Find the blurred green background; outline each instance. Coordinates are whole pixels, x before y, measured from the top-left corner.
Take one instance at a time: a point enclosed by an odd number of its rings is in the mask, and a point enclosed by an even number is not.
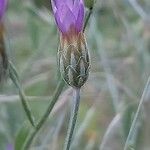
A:
[[[89,79],[82,89],[80,110],[74,138],[71,150],[122,150],[126,139],[135,110],[143,92],[144,87],[150,73],[150,0],[140,0],[136,2],[135,0],[97,0],[91,17],[86,30],[86,36],[91,58],[91,69]],[[49,103],[49,98],[53,93],[58,81],[59,76],[57,66],[57,50],[59,43],[59,36],[51,10],[49,0],[10,0],[5,20],[6,38],[6,46],[10,60],[15,64],[20,76],[22,85],[24,89],[32,111],[35,117],[36,122],[45,111]],[[8,144],[15,144],[15,140],[20,129],[28,124],[27,119],[18,96],[18,92],[9,78],[8,80],[0,91],[0,150],[5,150]],[[34,141],[31,149],[40,150],[62,150],[69,119],[70,109],[70,103],[72,100],[72,89],[66,86],[56,105],[52,114]],[[149,116],[150,110],[150,87],[147,92],[142,113],[139,118],[133,142],[134,150],[150,150],[150,145],[149,141],[150,135],[150,120]],[[90,2],[90,0],[86,0],[86,4]]]

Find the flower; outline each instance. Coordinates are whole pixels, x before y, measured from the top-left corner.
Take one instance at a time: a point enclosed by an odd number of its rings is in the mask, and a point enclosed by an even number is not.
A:
[[[0,0],[0,21],[1,21],[4,15],[7,5],[7,0]]]
[[[89,55],[85,38],[83,31],[84,13],[84,5],[83,0],[51,0],[52,2],[52,6],[54,15],[56,22],[57,25],[60,31],[60,46],[58,54],[59,54],[58,59],[60,72],[62,77],[66,83],[74,88],[79,88],[84,85],[88,77],[89,71],[90,62],[89,61]]]
[[[60,31],[64,34],[66,34],[71,31],[77,32],[81,32],[82,28],[83,28],[84,14],[84,4],[83,0],[51,0],[52,4],[53,11],[57,25]]]

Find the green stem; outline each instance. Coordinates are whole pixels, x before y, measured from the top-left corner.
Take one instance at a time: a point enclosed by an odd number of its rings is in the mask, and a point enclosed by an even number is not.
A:
[[[23,107],[26,114],[28,118],[28,119],[33,127],[35,127],[34,118],[29,107],[28,103],[27,103],[25,95],[20,83],[19,77],[15,67],[14,66],[10,61],[9,64],[9,75],[13,83],[14,83],[17,88],[19,92],[19,96],[21,100],[22,104]]]
[[[65,85],[63,80],[61,80],[58,84],[53,96],[50,104],[43,116],[36,126],[36,127],[30,135],[24,147],[24,150],[28,150],[32,143],[32,142],[34,139],[36,135],[39,131],[48,118],[48,117],[52,110],[54,106],[58,99],[58,98],[60,95],[63,89],[64,85]]]
[[[89,11],[84,24],[83,31],[84,33],[86,28],[86,27],[90,18],[93,11],[93,6],[92,6]]]
[[[73,134],[75,127],[78,113],[80,101],[80,89],[74,89],[74,96],[73,107],[71,111],[72,111],[71,114],[69,125],[67,133],[66,142],[64,146],[64,150],[69,150],[70,148],[71,143],[73,135]]]
[[[141,108],[143,104],[146,93],[149,87],[150,81],[150,77],[149,77],[143,92],[140,102],[138,106],[137,111],[134,118],[132,123],[131,126],[127,139],[124,147],[124,150],[127,150],[130,145],[130,141],[132,137],[132,135],[134,135],[135,128],[138,118],[139,114],[141,110]]]

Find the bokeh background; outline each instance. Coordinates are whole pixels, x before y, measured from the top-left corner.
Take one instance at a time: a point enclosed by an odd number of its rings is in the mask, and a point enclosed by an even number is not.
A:
[[[131,123],[150,73],[150,0],[97,0],[91,17],[86,29],[86,36],[91,58],[91,69],[89,78],[87,82],[81,90],[81,101],[79,115],[71,150],[123,150],[124,145],[130,128]],[[33,113],[36,121],[42,116],[50,102],[49,100],[55,90],[59,77],[57,66],[57,50],[59,43],[59,36],[51,10],[49,0],[10,0],[5,18],[6,40],[6,45],[9,58],[15,65],[19,73],[22,85]],[[26,135],[27,126],[28,122],[20,101],[17,89],[9,78],[0,90],[0,150],[5,150],[8,145],[15,145],[16,139],[21,141],[24,137],[19,136],[21,130]],[[61,150],[63,147],[70,115],[70,104],[72,100],[72,89],[66,85],[53,111],[48,120],[40,131],[35,139],[31,149],[36,150]],[[133,150],[150,150],[150,116],[150,87],[144,99],[144,104],[137,123],[133,140],[131,141],[134,146]],[[87,5],[87,12],[90,0],[85,0]]]

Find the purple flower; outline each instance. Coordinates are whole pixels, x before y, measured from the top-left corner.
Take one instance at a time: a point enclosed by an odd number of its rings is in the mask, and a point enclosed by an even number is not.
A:
[[[90,64],[89,60],[89,56],[86,42],[83,30],[84,15],[85,11],[84,8],[85,8],[83,0],[51,0],[52,6],[53,11],[56,22],[57,25],[60,31],[60,45],[58,53],[58,59],[60,72],[62,77],[66,83],[74,88],[79,88],[84,85],[88,77]]]
[[[1,21],[6,9],[7,5],[7,0],[0,0],[0,21]]]
[[[6,147],[6,150],[14,150],[13,145],[12,144],[8,144]]]
[[[70,32],[74,32],[78,33],[82,31],[84,19],[84,4],[83,0],[51,0],[52,4],[53,11],[57,25],[59,29],[62,33],[63,34],[68,34]]]

